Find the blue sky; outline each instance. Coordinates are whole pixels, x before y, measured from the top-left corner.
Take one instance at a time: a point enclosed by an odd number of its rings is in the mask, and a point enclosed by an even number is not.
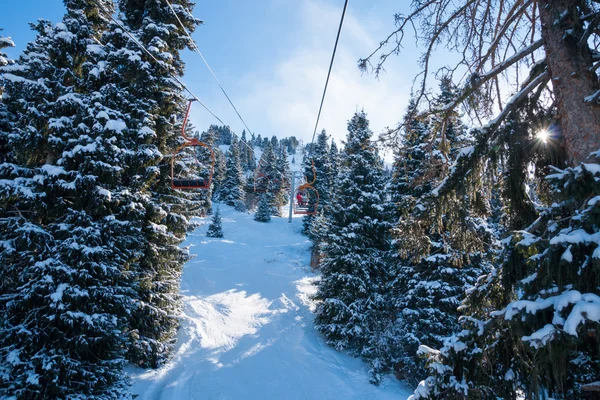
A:
[[[193,13],[205,22],[193,35],[201,50],[252,131],[260,135],[295,136],[307,142],[311,138],[338,24],[344,0],[232,0],[198,1]],[[395,0],[350,0],[319,128],[325,128],[338,142],[345,137],[347,121],[355,111],[364,108],[371,121],[371,126],[376,134],[399,121],[405,110],[413,78],[419,70],[416,61],[418,56],[410,41],[402,57],[391,57],[386,65],[386,73],[378,79],[369,74],[361,75],[356,65],[359,58],[368,55],[393,28],[393,16],[409,3]],[[43,18],[57,23],[62,18],[64,7],[61,0],[18,0],[4,5],[0,23],[4,35],[12,37],[18,47],[7,52],[15,58],[34,36],[27,23]],[[187,67],[183,82],[238,134],[243,126],[197,54],[188,51],[184,55]],[[201,130],[217,122],[198,105],[192,111],[191,121]]]

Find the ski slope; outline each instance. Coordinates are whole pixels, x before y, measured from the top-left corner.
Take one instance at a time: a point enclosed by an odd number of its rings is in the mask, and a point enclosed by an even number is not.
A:
[[[133,383],[131,390],[142,400],[235,400],[304,399],[308,400],[357,399],[406,399],[412,392],[394,378],[388,378],[378,387],[369,384],[367,367],[359,360],[331,349],[314,330],[310,295],[315,292],[316,276],[309,271],[309,241],[299,233],[302,225],[300,217],[290,224],[283,218],[275,218],[269,223],[254,222],[253,215],[236,212],[231,207],[220,205],[223,221],[224,239],[212,239],[205,236],[209,220],[189,236],[185,245],[195,257],[185,265],[182,279],[183,315],[173,359],[159,370],[130,369]]]

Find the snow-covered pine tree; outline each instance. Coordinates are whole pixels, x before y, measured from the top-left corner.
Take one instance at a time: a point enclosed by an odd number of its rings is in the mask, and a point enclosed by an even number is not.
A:
[[[562,170],[557,169],[546,178],[552,183],[553,204],[545,208],[538,219],[525,230],[516,231],[506,240],[509,244],[500,260],[501,266],[482,278],[463,306],[462,332],[448,338],[439,350],[427,349],[430,376],[418,387],[414,399],[435,399],[441,397],[441,393],[454,399],[489,398],[515,398],[523,395],[527,398],[551,397],[557,399],[587,398],[583,386],[597,381],[600,374],[600,365],[598,355],[598,334],[600,326],[600,300],[598,294],[599,272],[595,265],[597,257],[597,242],[590,238],[598,234],[598,209],[600,164],[597,151],[583,164]]]
[[[220,208],[219,210],[218,206],[216,211],[213,215],[211,219],[211,222],[208,227],[207,234],[208,237],[217,238],[222,238],[223,236],[222,225],[222,220],[220,212]]]
[[[375,146],[371,141],[372,134],[364,111],[354,115],[348,124],[348,132],[335,199],[331,204],[329,232],[326,236],[321,265],[322,277],[318,284],[316,316],[315,321],[316,329],[325,336],[327,343],[339,350],[348,349],[353,354],[369,357],[369,338],[375,334],[388,311],[389,305],[385,303],[384,291],[389,280],[386,258],[390,248],[390,237],[388,231],[392,225],[386,220],[387,216],[382,164]]]
[[[330,173],[328,179],[330,187],[332,191],[331,197],[335,192],[335,187],[339,170],[340,161],[339,158],[339,151],[335,140],[332,140],[331,143],[329,155],[330,163]],[[331,202],[334,199],[330,199]]]
[[[54,25],[42,20],[35,27],[38,35],[15,65],[4,76],[6,87],[6,105],[14,119],[10,123],[10,143],[13,163],[0,165],[2,213],[16,212],[17,218],[1,218],[0,230],[5,241],[0,253],[3,275],[0,300],[2,328],[0,357],[3,361],[0,376],[0,395],[31,399],[80,397],[93,398],[124,398],[122,368],[127,344],[128,317],[134,297],[128,265],[143,256],[143,238],[136,222],[144,214],[129,206],[132,197],[123,185],[124,173],[129,166],[121,149],[129,147],[123,110],[113,108],[105,93],[99,91],[98,77],[108,54],[95,42],[109,26],[95,3],[76,0],[65,1],[67,12],[62,22]],[[99,1],[102,8],[111,9],[113,2]]]
[[[213,177],[213,199],[220,200],[221,196],[221,192],[226,178],[227,168],[226,156],[221,150],[220,148],[216,147],[213,150],[215,154],[215,161]]]
[[[260,177],[269,184],[267,189],[270,194],[268,197],[271,205],[271,215],[280,216],[281,212],[282,201],[278,194],[282,189],[284,183],[284,177],[278,169],[278,158],[270,142],[266,137],[267,141],[265,145],[264,151],[259,162],[259,167],[256,172],[263,177]]]
[[[400,312],[397,321],[387,336],[396,338],[390,360],[397,375],[405,377],[415,384],[425,377],[424,361],[416,354],[420,344],[436,348],[441,345],[444,338],[458,330],[458,308],[465,295],[465,291],[474,285],[478,276],[490,267],[485,253],[480,228],[486,222],[469,212],[470,197],[464,194],[439,202],[431,193],[443,178],[452,154],[457,152],[453,150],[466,135],[458,116],[446,119],[446,133],[440,136],[438,120],[428,121],[418,117],[415,108],[415,103],[411,100],[403,124],[405,130],[400,148],[397,152],[390,196],[395,203],[398,222],[394,230],[398,275],[391,292],[391,301]],[[449,84],[442,82],[440,101],[445,101]],[[484,237],[487,243],[493,242],[490,237]]]
[[[232,206],[236,205],[236,203],[243,202],[245,199],[245,179],[240,162],[240,149],[239,149],[237,137],[234,136],[231,144],[226,154],[226,172],[225,179],[220,190],[219,199],[226,204]]]
[[[311,147],[311,151],[305,155],[303,162],[303,171],[305,178],[308,182],[312,182],[313,178],[317,177],[313,186],[319,194],[319,208],[325,211],[326,215],[329,211],[329,206],[332,188],[329,179],[331,172],[331,163],[329,151],[328,137],[325,130],[322,130],[317,137],[317,142]],[[312,224],[316,216],[312,215],[308,215],[303,218],[303,232],[313,239],[310,235]],[[314,163],[314,177],[313,174],[313,161]]]
[[[277,155],[276,168],[280,175],[281,183],[275,192],[275,201],[277,204],[279,209],[289,202],[290,180],[291,182],[290,168],[286,148],[280,145],[279,150]]]
[[[271,220],[272,208],[272,199],[273,195],[269,192],[265,192],[260,194],[257,210],[255,213],[254,220],[261,222],[268,222]]]
[[[182,88],[173,80],[172,75],[179,76],[183,74],[184,66],[179,53],[189,45],[189,40],[168,5],[162,2],[141,2],[134,0],[119,0],[118,4],[124,24],[145,46],[151,50],[158,63],[138,48],[132,50],[142,61],[149,72],[148,80],[139,86],[139,98],[146,103],[145,111],[149,113],[153,134],[148,137],[151,147],[162,160],[141,170],[148,181],[147,187],[149,198],[143,206],[146,220],[142,228],[146,239],[143,256],[135,273],[138,278],[135,287],[138,303],[130,318],[132,332],[128,358],[139,365],[157,367],[168,357],[178,324],[179,293],[179,280],[183,264],[187,257],[186,252],[176,246],[184,238],[189,225],[188,219],[190,215],[204,213],[202,196],[198,198],[192,193],[172,190],[170,186],[168,156],[181,142],[181,122],[187,101],[182,93]],[[187,0],[178,0],[171,2],[180,19],[189,31],[193,31],[200,22],[191,13],[194,4]]]
[[[9,47],[14,47],[15,45],[11,38],[0,35],[0,66],[5,66],[12,62],[2,50]],[[3,29],[0,28],[0,33]]]
[[[311,250],[311,259],[310,264],[313,269],[319,269],[323,255],[323,250],[327,244],[327,236],[331,228],[331,223],[330,216],[325,214],[325,212],[321,209],[316,216],[313,221],[310,232],[308,234],[313,244]]]
[[[248,147],[246,131],[244,130],[243,130],[239,141],[239,145],[240,163],[243,174],[244,173],[248,170]]]
[[[6,108],[3,104],[3,86],[0,82],[0,163],[8,161],[10,156],[10,150],[8,147],[8,134],[10,117]],[[4,67],[8,65],[13,63],[2,50],[6,48],[15,46],[14,42],[9,38],[0,35],[0,67]],[[4,68],[0,72],[1,77],[2,72],[7,70]]]
[[[270,140],[271,145],[275,154],[279,154],[280,146],[281,148],[279,140],[275,135],[273,135]]]
[[[246,171],[255,171],[257,166],[257,163],[253,145],[249,144],[249,146],[244,146],[247,153],[247,159],[248,159]]]

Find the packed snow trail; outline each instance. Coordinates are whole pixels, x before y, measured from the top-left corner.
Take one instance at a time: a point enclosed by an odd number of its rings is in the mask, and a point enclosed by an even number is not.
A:
[[[411,392],[393,378],[388,378],[378,387],[368,384],[368,368],[359,360],[331,349],[315,331],[313,325],[312,303],[308,297],[314,292],[315,275],[309,272],[309,242],[300,232],[302,220],[298,218],[290,225],[285,218],[275,218],[269,223],[254,222],[253,215],[236,212],[230,207],[221,205],[224,239],[212,239],[205,236],[209,220],[205,219],[206,224],[189,235],[185,244],[196,257],[185,265],[182,279],[183,315],[173,359],[159,370],[132,369],[133,391],[142,400],[239,400],[304,399],[309,400],[358,399],[406,399]]]

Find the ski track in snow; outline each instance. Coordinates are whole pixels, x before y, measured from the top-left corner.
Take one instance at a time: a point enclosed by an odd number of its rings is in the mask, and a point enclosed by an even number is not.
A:
[[[406,399],[413,392],[392,377],[386,378],[378,388],[368,383],[368,367],[359,360],[330,348],[314,329],[311,296],[315,291],[315,275],[309,272],[309,240],[300,234],[302,224],[299,217],[289,224],[286,218],[275,218],[269,223],[254,222],[252,214],[237,213],[232,207],[218,205],[222,211],[224,239],[212,239],[205,236],[210,217],[205,219],[205,224],[189,235],[185,243],[196,256],[185,265],[181,285],[183,313],[174,354],[171,361],[156,371],[129,367],[133,385],[131,390],[141,400],[268,400],[272,399],[315,400],[351,399],[366,400]]]

